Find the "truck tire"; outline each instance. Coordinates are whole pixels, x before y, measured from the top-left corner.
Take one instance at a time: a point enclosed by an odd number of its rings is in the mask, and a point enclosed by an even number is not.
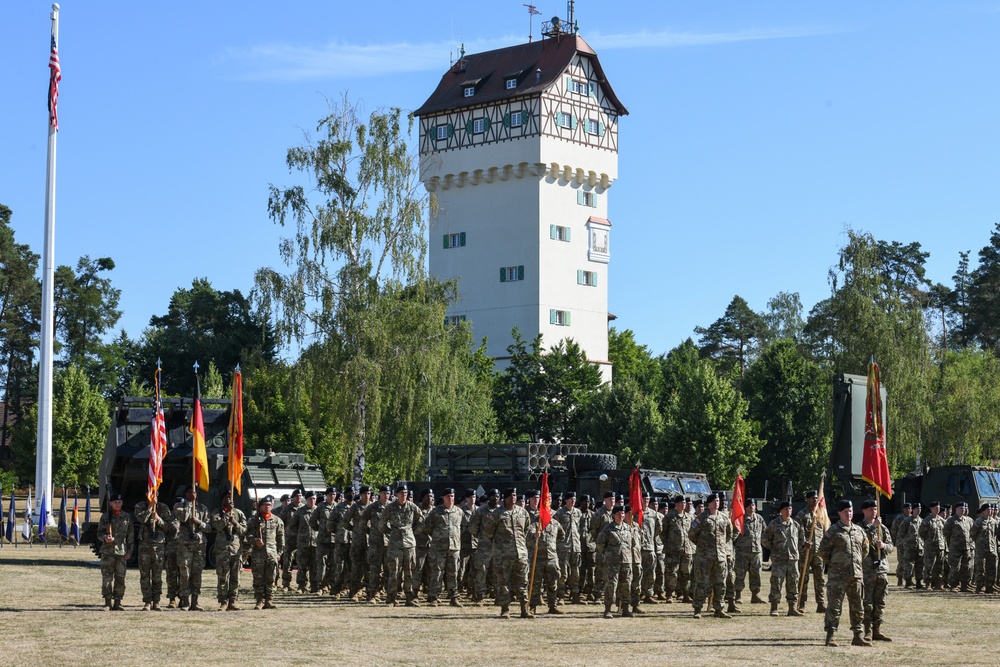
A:
[[[576,472],[595,471],[609,471],[617,469],[617,456],[610,454],[587,453],[585,454],[571,454],[566,457],[566,464],[567,468]]]

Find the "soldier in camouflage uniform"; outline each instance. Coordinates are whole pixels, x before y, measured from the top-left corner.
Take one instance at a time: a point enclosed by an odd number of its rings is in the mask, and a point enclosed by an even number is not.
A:
[[[580,522],[581,556],[580,587],[582,599],[592,600],[594,595],[594,584],[596,561],[596,543],[591,533],[591,529],[594,512],[591,508],[591,497],[587,494],[581,494],[580,499],[580,508],[581,515]]]
[[[298,535],[297,530],[291,530],[291,523],[301,506],[302,491],[296,488],[291,495],[288,505],[284,507],[280,516],[284,524],[285,540],[281,566],[282,587],[286,590],[291,590],[292,572],[295,562]]]
[[[461,548],[459,578],[460,589],[465,589],[471,600],[474,596],[474,579],[471,565],[473,557],[478,545],[478,540],[472,536],[469,528],[475,509],[476,493],[474,489],[466,489],[460,507],[463,512],[463,527],[461,541]]]
[[[765,527],[763,517],[756,512],[756,502],[752,499],[746,499],[745,504],[745,511],[743,532],[736,537],[735,548],[736,559],[735,566],[735,598],[737,602],[741,601],[741,594],[746,584],[747,575],[749,574],[749,584],[752,595],[751,604],[760,604],[765,601],[759,597],[761,586],[762,553],[761,544],[762,533]]]
[[[870,549],[863,560],[864,595],[864,637],[866,641],[892,641],[889,637],[881,633],[886,598],[888,594],[888,572],[887,557],[894,549],[890,533],[881,522],[880,518],[877,514],[877,503],[873,500],[866,500],[861,504],[864,516],[861,526],[865,530]]]
[[[893,520],[889,530],[890,537],[894,545],[900,545],[899,534],[899,529],[903,523],[912,514],[912,503],[904,502],[901,506],[901,514],[897,515]],[[903,586],[904,572],[904,563],[900,553],[897,559],[896,575],[897,579],[897,586]]]
[[[729,614],[723,610],[722,604],[726,591],[726,584],[728,553],[733,540],[733,530],[728,514],[719,511],[720,500],[718,494],[713,493],[708,496],[706,510],[693,523],[688,536],[696,546],[695,558],[697,562],[696,568],[699,577],[694,604],[694,617],[699,618],[710,591],[713,595],[714,616],[718,618],[732,618]]]
[[[806,499],[807,507],[800,511],[795,518],[802,527],[806,543],[801,556],[804,563],[800,563],[800,573],[807,560],[809,565],[804,570],[805,582],[801,585],[802,595],[798,602],[800,610],[804,608],[808,598],[809,580],[812,575],[817,604],[817,613],[822,613],[826,611],[825,591],[825,580],[822,560],[813,556],[819,552],[823,537],[822,526],[817,526],[813,529],[816,508],[818,504],[818,491],[812,490],[806,493]]]
[[[970,535],[975,542],[976,564],[976,592],[978,593],[984,590],[988,594],[994,593],[997,576],[998,546],[997,532],[998,524],[994,516],[991,505],[987,503],[982,505],[980,509],[980,518],[976,520]]]
[[[916,588],[920,589],[924,587],[922,583],[923,555],[923,543],[918,534],[920,523],[920,503],[914,503],[911,507],[911,512],[900,525],[897,531],[897,556],[903,564],[903,574],[906,588],[912,587],[915,579]]]
[[[633,614],[643,614],[647,613],[640,606],[642,592],[643,572],[643,537],[640,516],[641,508],[635,508],[634,512],[629,505],[626,509],[626,515],[629,519],[629,524],[632,530],[632,572],[628,598],[623,603],[631,605],[630,610]]]
[[[615,506],[616,496],[614,492],[608,491],[603,494],[603,505],[596,509],[591,519],[590,530],[591,539],[596,543],[597,536],[605,527],[613,522],[612,510]],[[605,590],[603,577],[605,571],[600,550],[596,550],[595,563],[595,579],[593,601],[597,601],[597,595]]]
[[[564,540],[557,545],[559,564],[560,577],[558,594],[560,598],[570,597],[572,604],[586,604],[586,600],[581,600],[580,593],[580,570],[582,563],[582,547],[580,529],[580,525],[582,514],[576,507],[576,492],[570,491],[564,495],[564,505],[553,514],[553,519],[559,523],[563,530]]]
[[[222,497],[222,506],[211,515],[209,523],[216,536],[214,546],[218,584],[217,589],[217,598],[220,605],[218,611],[239,611],[237,604],[239,589],[239,579],[243,564],[242,553],[242,543],[247,531],[247,519],[242,511],[232,506],[231,491],[225,491]]]
[[[531,592],[530,607],[530,615],[534,616],[537,607],[541,604],[544,591],[549,614],[560,615],[565,614],[558,606],[558,590],[562,579],[560,566],[559,545],[566,541],[565,531],[562,524],[553,515],[545,529],[541,530],[539,508],[539,491],[530,490],[526,493],[531,525],[527,544],[529,555],[534,561],[530,566],[532,574],[529,588]]]
[[[176,600],[179,598],[180,584],[179,570],[177,558],[178,538],[178,524],[173,518],[173,513],[171,508],[170,513],[170,522],[174,528],[166,534],[164,550],[164,570],[166,577],[167,595],[169,599],[168,608],[176,608],[177,604]],[[174,504],[182,501],[183,497],[174,498]]]
[[[697,597],[697,587],[700,580],[700,576],[698,570],[700,564],[696,557],[696,545],[689,539],[690,558],[689,559],[689,571],[687,596],[692,603]],[[697,523],[699,518],[705,512],[704,502],[699,498],[695,498],[692,503],[686,503],[690,517],[689,520],[689,527],[693,527]]]
[[[431,537],[420,525],[414,531],[416,543],[416,557],[414,569],[414,590],[418,595],[421,590],[429,591],[431,567],[429,559],[431,544]],[[420,502],[419,506],[424,517],[434,508],[435,497],[432,489],[423,489],[420,494]]]
[[[944,520],[940,514],[940,504],[937,500],[929,504],[930,513],[920,524],[918,534],[923,543],[924,560],[923,567],[923,575],[926,584],[936,591],[943,590],[942,581],[942,572],[945,553]]]
[[[634,601],[637,609],[639,602],[657,604],[653,597],[657,563],[658,558],[657,546],[663,542],[659,537],[662,532],[662,516],[657,512],[649,494],[643,494],[645,504],[639,529],[641,538],[642,578],[640,585],[640,598]]]
[[[654,497],[652,501],[652,507],[657,511],[659,527],[654,537],[654,553],[656,559],[654,581],[654,599],[660,601],[666,601],[664,586],[665,582],[665,547],[663,541],[663,530],[667,512],[668,504],[666,501],[659,501]]]
[[[478,542],[472,565],[474,572],[474,600],[478,605],[482,605],[492,583],[494,570],[492,555],[492,544],[487,532],[487,528],[495,519],[494,511],[498,508],[499,494],[498,489],[490,489],[487,493],[487,502],[476,509],[470,521],[469,528],[470,535]]]
[[[949,589],[960,587],[961,592],[972,592],[971,583],[971,566],[974,549],[974,543],[970,534],[974,523],[966,514],[968,509],[967,503],[961,502],[953,505],[954,515],[946,521],[943,531],[946,541],[948,551],[949,575]]]
[[[315,493],[310,490],[305,493],[305,504],[297,509],[287,527],[289,533],[297,534],[297,542],[296,559],[298,568],[296,578],[297,589],[301,593],[309,591],[314,593],[318,592],[319,582],[316,577],[316,540],[319,533],[311,527],[310,521],[316,507]]]
[[[429,604],[438,605],[442,584],[446,590],[451,606],[460,608],[458,575],[460,567],[462,534],[465,515],[461,508],[455,505],[455,494],[453,488],[445,488],[442,493],[442,504],[429,511],[423,521],[425,532],[430,536],[430,546],[429,559],[432,573],[429,588]]]
[[[333,555],[332,571],[330,575],[330,594],[337,597],[346,588],[350,589],[348,581],[350,574],[350,563],[351,543],[353,536],[353,528],[351,521],[352,511],[355,505],[353,487],[349,487],[344,490],[344,499],[335,506],[329,518],[328,529],[334,538],[335,543]],[[358,591],[348,591],[352,595]]]
[[[516,504],[517,494],[515,488],[505,489],[503,503],[493,511],[493,520],[485,526],[486,535],[493,545],[493,557],[497,582],[496,604],[501,607],[501,618],[510,618],[509,606],[512,599],[516,598],[520,604],[522,618],[530,617],[527,606],[527,591],[528,557],[526,540],[530,527],[530,517],[527,511]]]
[[[612,520],[601,529],[596,538],[597,549],[604,572],[601,579],[604,583],[604,619],[614,618],[611,611],[616,599],[621,602],[622,617],[632,617],[633,613],[629,608],[631,586],[633,553],[632,544],[634,537],[633,528],[624,522],[625,510],[622,505],[615,505],[608,514]]]
[[[369,486],[363,484],[360,488],[354,504],[348,512],[346,518],[347,523],[351,526],[350,547],[349,554],[350,572],[346,576],[349,598],[355,601],[360,600],[365,581],[365,574],[367,570],[368,526],[362,523],[361,518],[367,506],[371,504],[371,490]]]
[[[384,576],[386,572],[386,556],[387,536],[381,531],[381,521],[382,515],[389,502],[390,490],[389,486],[381,486],[379,490],[378,499],[367,505],[361,515],[360,524],[367,532],[367,557],[368,573],[366,591],[366,601],[372,604],[376,603],[379,592],[384,587]]]
[[[854,634],[852,645],[861,646],[871,646],[870,642],[863,638],[863,560],[869,552],[870,546],[865,530],[852,523],[853,507],[849,500],[841,500],[837,506],[840,520],[827,530],[816,554],[829,566],[827,589],[829,603],[825,616],[826,646],[838,646],[833,637],[838,630],[844,596],[848,597],[851,628]]]
[[[98,533],[101,537],[101,558],[102,592],[106,610],[120,611],[124,609],[121,603],[125,592],[126,565],[131,555],[134,544],[133,518],[130,514],[122,510],[123,498],[122,494],[110,494],[110,510],[102,515],[97,528]]]
[[[734,613],[742,613],[740,609],[736,606],[735,597],[735,540],[738,533],[734,526],[732,539],[727,545],[727,561],[725,598],[728,604],[727,612],[731,614]],[[726,497],[726,492],[719,492],[720,508],[720,513],[724,513],[732,525],[732,515],[729,509]]]
[[[284,547],[284,520],[271,512],[274,500],[270,495],[258,500],[258,511],[250,520],[247,527],[247,533],[250,546],[250,561],[253,578],[253,589],[256,602],[255,609],[275,609],[272,601],[277,579],[275,574],[279,568]]]
[[[209,529],[209,512],[207,507],[197,501],[197,488],[192,486],[185,489],[185,500],[175,505],[173,509],[174,518],[178,526],[178,544],[177,557],[179,573],[180,601],[180,609],[188,608],[192,611],[204,611],[198,603],[202,584],[202,577],[205,561],[207,540],[204,533]]]
[[[326,488],[325,497],[322,502],[318,502],[309,519],[311,528],[316,532],[315,569],[320,592],[330,589],[333,562],[333,554],[335,547],[335,540],[330,521],[331,516],[337,506],[335,500],[337,491],[333,486]]]
[[[685,510],[686,504],[682,495],[674,498],[674,506],[664,518],[662,529],[665,557],[664,594],[667,603],[672,603],[675,592],[685,602],[691,602],[689,595],[690,557],[693,553],[693,546],[687,536],[691,526],[691,515]]]
[[[388,539],[386,554],[387,584],[387,604],[394,606],[401,589],[406,599],[405,605],[409,607],[419,606],[416,600],[418,583],[414,579],[416,541],[414,534],[416,529],[422,524],[423,514],[420,508],[411,501],[407,500],[408,490],[404,484],[396,487],[396,501],[388,504],[382,513],[380,521],[381,530]]]
[[[802,529],[799,523],[791,518],[792,506],[789,501],[784,501],[779,505],[780,516],[772,520],[762,532],[760,544],[770,550],[771,569],[769,602],[771,616],[778,616],[778,607],[780,602],[782,585],[784,585],[788,609],[787,616],[803,616],[802,612],[798,610],[796,603],[799,587],[799,556],[805,541]]]
[[[157,502],[151,505],[144,499],[135,505],[135,516],[139,526],[139,537],[138,558],[140,585],[144,604],[143,611],[160,611],[159,602],[162,590],[162,578],[167,534],[175,534],[176,528],[170,508],[164,503]]]

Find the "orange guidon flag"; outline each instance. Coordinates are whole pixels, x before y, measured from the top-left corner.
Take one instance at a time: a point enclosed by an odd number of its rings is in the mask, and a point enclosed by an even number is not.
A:
[[[862,459],[862,479],[872,484],[878,492],[889,498],[892,497],[892,484],[887,461],[884,418],[881,396],[879,368],[873,357],[868,369],[864,447]]]
[[[195,399],[190,429],[193,436],[194,482],[204,491],[209,491],[209,474],[204,427],[200,399],[200,386],[199,387]]]
[[[551,495],[548,482],[548,471],[543,473],[541,488],[541,501],[539,507],[539,522],[542,530],[545,530],[551,521],[552,517],[551,506]]]
[[[243,420],[242,397],[242,376],[238,365],[233,379],[231,412],[230,416],[229,427],[228,477],[235,496],[241,494],[241,478],[244,470],[243,455]]]

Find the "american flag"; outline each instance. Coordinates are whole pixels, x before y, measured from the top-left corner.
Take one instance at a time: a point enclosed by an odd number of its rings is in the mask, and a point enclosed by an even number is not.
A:
[[[152,422],[148,480],[148,489],[147,496],[150,503],[154,503],[157,492],[163,477],[163,462],[166,452],[166,435],[164,414],[160,398],[159,383],[160,368],[158,368],[155,375],[155,408]]]
[[[51,38],[51,50],[49,63],[50,73],[50,80],[48,100],[48,104],[51,126],[58,132],[58,123],[57,108],[59,91],[58,90],[58,85],[61,80],[61,71],[57,45],[54,34]]]

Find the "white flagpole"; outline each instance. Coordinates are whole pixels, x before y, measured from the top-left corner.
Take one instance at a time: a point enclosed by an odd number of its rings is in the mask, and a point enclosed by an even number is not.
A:
[[[44,246],[42,258],[42,290],[41,337],[39,355],[39,385],[36,472],[36,493],[52,498],[52,434],[54,289],[56,150],[57,129],[50,116],[48,127],[48,138],[44,235]],[[55,49],[58,43],[58,24],[59,4],[52,4],[51,43]],[[42,531],[49,523],[49,516],[39,516],[36,523]]]

